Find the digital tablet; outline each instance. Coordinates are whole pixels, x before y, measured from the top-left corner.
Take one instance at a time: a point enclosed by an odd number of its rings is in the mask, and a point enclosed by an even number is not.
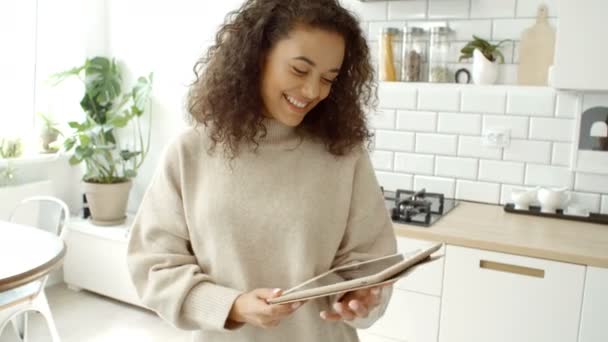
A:
[[[426,248],[416,250],[410,253],[399,253],[362,262],[340,266],[319,275],[283,292],[282,296],[266,300],[271,304],[283,304],[332,295],[359,289],[393,283],[411,272],[417,265],[435,260],[442,256],[431,258],[431,254],[439,250],[443,244],[439,243]]]

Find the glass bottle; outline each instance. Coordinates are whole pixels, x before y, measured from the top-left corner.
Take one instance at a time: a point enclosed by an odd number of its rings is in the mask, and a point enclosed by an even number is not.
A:
[[[450,81],[448,65],[449,45],[448,37],[449,31],[448,27],[433,27],[431,29],[429,55],[429,82],[448,82]]]
[[[379,81],[396,81],[400,80],[400,70],[399,63],[400,55],[397,48],[397,43],[400,39],[400,30],[396,28],[388,27],[383,28],[379,42]]]
[[[427,59],[428,39],[424,29],[417,27],[409,27],[404,29],[403,40],[402,60],[401,80],[408,82],[417,82],[424,81],[427,73],[426,68],[428,62]]]

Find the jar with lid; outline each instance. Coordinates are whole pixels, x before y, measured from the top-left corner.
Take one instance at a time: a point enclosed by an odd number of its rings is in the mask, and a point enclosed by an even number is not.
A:
[[[446,27],[431,27],[429,55],[429,82],[448,82],[450,81],[448,65],[449,47],[449,29]]]
[[[407,27],[404,31],[403,40],[401,80],[408,82],[416,82],[425,81],[427,73],[426,69],[428,61],[427,59],[428,37],[424,30],[419,27]]]
[[[401,37],[401,32],[399,29],[391,27],[386,27],[382,30],[379,42],[379,81],[400,81],[400,63],[401,65],[398,43],[400,43]]]

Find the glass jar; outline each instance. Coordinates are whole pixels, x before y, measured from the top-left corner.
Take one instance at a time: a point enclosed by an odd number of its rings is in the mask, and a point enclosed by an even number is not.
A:
[[[449,42],[448,35],[450,30],[446,27],[431,27],[429,55],[429,82],[450,82],[451,78],[449,76],[448,62],[449,50]]]
[[[409,27],[404,29],[403,40],[403,48],[401,62],[402,60],[401,80],[408,82],[418,82],[425,81],[427,73],[426,69],[428,61],[427,60],[428,38],[424,30],[418,27]]]
[[[399,50],[397,45],[400,41],[400,34],[401,32],[398,28],[386,27],[382,30],[379,42],[379,81],[400,81],[400,57]]]

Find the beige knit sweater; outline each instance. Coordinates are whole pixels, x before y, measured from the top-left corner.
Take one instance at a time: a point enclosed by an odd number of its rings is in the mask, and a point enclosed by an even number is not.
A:
[[[349,322],[328,322],[319,317],[319,311],[330,309],[331,299],[327,297],[310,301],[275,328],[264,329],[245,324],[236,330],[226,330],[224,326],[233,303],[239,294],[258,288],[288,288],[338,265],[377,257],[396,252],[396,241],[391,224],[367,151],[361,147],[343,157],[336,157],[327,152],[322,144],[311,139],[300,139],[292,128],[272,119],[264,119],[269,134],[261,140],[257,153],[244,148],[232,164],[228,164],[220,151],[210,155],[206,152],[210,142],[203,128],[190,128],[169,145],[143,200],[132,228],[128,252],[128,264],[133,282],[143,303],[173,325],[194,331],[193,341],[269,342],[358,341],[355,328],[365,328],[382,315],[390,296],[390,288],[383,291],[382,304],[371,313],[368,319]]]

